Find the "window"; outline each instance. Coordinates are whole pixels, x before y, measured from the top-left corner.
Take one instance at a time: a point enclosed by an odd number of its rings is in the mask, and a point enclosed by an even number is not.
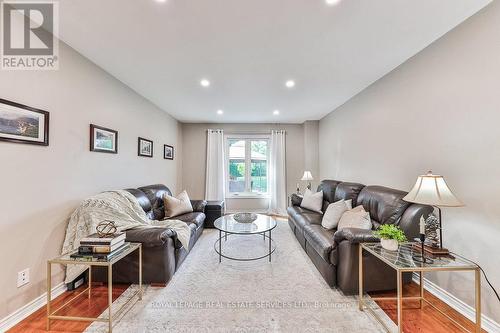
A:
[[[268,189],[268,165],[269,139],[261,137],[250,138],[246,137],[227,137],[227,144],[228,159],[227,186],[228,193],[235,196],[242,195],[262,195],[267,193]]]

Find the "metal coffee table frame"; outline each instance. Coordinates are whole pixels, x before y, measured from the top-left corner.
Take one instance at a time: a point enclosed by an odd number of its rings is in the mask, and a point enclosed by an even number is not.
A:
[[[214,224],[215,228],[219,229],[219,236],[214,245],[215,252],[219,255],[219,263],[221,263],[223,257],[230,260],[239,261],[253,261],[263,259],[268,257],[270,263],[272,260],[272,254],[276,251],[276,246],[275,242],[272,237],[272,230],[277,227],[277,223],[274,219],[272,224],[270,224],[268,228],[256,232],[241,230],[237,230],[233,231],[229,230],[224,230],[228,228],[221,228],[217,227],[217,220]],[[267,254],[261,256],[245,258],[241,257],[235,257],[224,254],[222,250],[222,246],[223,240],[227,241],[228,236],[234,236],[262,236],[264,241],[268,240],[268,250]],[[223,216],[216,220],[230,218],[230,216]],[[245,223],[241,223],[241,225],[245,225]]]
[[[224,231],[224,235],[222,235],[223,231],[219,229],[219,237],[214,244],[214,248],[217,254],[219,254],[219,264],[222,260],[222,256],[223,257],[230,260],[239,261],[252,261],[259,260],[264,258],[269,257],[269,262],[271,262],[271,258],[272,254],[276,249],[276,245],[272,237],[271,231],[277,226],[274,226],[273,228],[267,231],[270,235],[266,235],[266,232],[260,233],[261,234],[255,233],[236,233],[228,232]],[[269,249],[268,253],[262,256],[249,258],[240,258],[228,256],[222,253],[222,239],[227,240],[228,235],[253,236],[262,235],[264,240],[268,239],[269,245]]]

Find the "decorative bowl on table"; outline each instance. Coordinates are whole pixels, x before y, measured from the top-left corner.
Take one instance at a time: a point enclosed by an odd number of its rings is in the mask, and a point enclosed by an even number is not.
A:
[[[257,214],[253,213],[237,213],[233,215],[234,220],[235,220],[240,223],[251,223],[255,221],[258,217]]]

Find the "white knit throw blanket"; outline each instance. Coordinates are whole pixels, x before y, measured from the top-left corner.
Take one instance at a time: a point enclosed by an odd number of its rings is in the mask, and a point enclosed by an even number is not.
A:
[[[95,232],[98,224],[104,221],[113,221],[120,232],[135,228],[169,228],[174,230],[177,234],[178,239],[185,249],[189,250],[189,243],[191,232],[190,228],[185,222],[178,220],[166,220],[160,221],[150,220],[134,196],[128,192],[123,190],[104,192],[86,199],[82,203],[72,214],[69,221],[62,250],[63,254],[73,251],[78,247],[81,239]],[[83,265],[67,265],[65,283],[69,283],[85,271],[87,267]]]

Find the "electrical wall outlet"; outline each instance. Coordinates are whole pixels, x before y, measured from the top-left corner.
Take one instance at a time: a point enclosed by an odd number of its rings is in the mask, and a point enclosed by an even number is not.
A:
[[[29,283],[29,268],[27,268],[22,271],[18,272],[17,281],[17,286],[18,288],[28,283]]]

